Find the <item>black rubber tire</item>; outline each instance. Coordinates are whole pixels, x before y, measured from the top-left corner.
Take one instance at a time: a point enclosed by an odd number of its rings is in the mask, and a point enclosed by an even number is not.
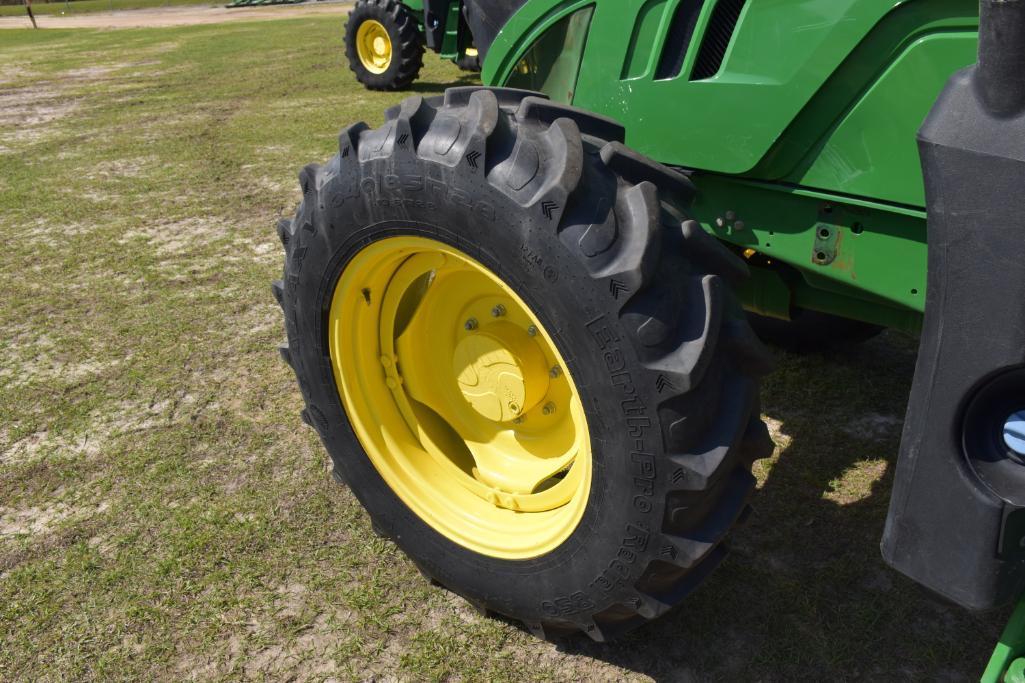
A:
[[[416,17],[406,6],[395,0],[358,0],[349,14],[345,32],[345,49],[350,68],[358,81],[370,90],[392,91],[406,89],[417,79],[422,68],[425,45]],[[356,36],[360,24],[367,19],[377,20],[386,28],[392,43],[392,59],[388,69],[384,73],[376,74],[368,70],[360,60],[356,46]]]
[[[729,531],[745,516],[755,483],[750,464],[774,450],[758,410],[758,379],[772,361],[749,327],[729,285],[747,276],[747,266],[682,213],[693,191],[690,180],[623,147],[623,129],[615,122],[520,91],[469,87],[449,89],[443,98],[412,97],[387,113],[385,125],[373,131],[360,122],[340,135],[340,153],[323,166],[308,165],[299,175],[304,199],[293,220],[281,220],[278,229],[285,251],[284,279],[272,288],[284,311],[288,343],[280,352],[295,371],[306,405],[302,418],[316,428],[334,464],[336,476],[349,484],[370,515],[374,528],[396,542],[427,576],[468,599],[474,606],[520,620],[535,634],[546,636],[580,630],[597,640],[608,639],[666,613],[692,591],[724,558]],[[593,483],[582,521],[566,541],[546,555],[521,562],[486,557],[451,542],[415,516],[390,490],[365,455],[340,404],[326,342],[326,316],[336,282],[352,256],[372,241],[399,234],[423,235],[454,245],[493,270],[526,301],[557,345],[582,397],[593,449]]]
[[[790,321],[750,313],[748,317],[752,327],[761,340],[769,344],[797,353],[805,353],[829,349],[838,345],[862,343],[880,334],[885,328],[879,326],[826,313],[799,308],[795,308],[791,313]]]
[[[481,67],[480,58],[478,54],[471,55],[463,55],[456,60],[456,64],[462,71],[469,72],[481,72]]]

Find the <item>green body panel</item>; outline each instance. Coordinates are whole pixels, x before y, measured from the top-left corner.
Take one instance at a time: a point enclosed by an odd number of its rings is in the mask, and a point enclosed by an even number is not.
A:
[[[507,23],[487,54],[482,78],[487,85],[503,85],[513,77],[523,54],[547,31],[577,9],[594,7],[576,82],[548,93],[553,97],[593,111],[613,117],[626,125],[628,145],[666,164],[693,169],[700,194],[693,212],[705,228],[725,241],[757,252],[750,261],[762,286],[745,297],[747,307],[784,318],[795,304],[912,331],[919,327],[925,299],[926,240],[923,186],[915,139],[916,131],[952,72],[975,62],[979,6],[975,0],[747,0],[717,74],[699,81],[690,78],[716,3],[708,0],[702,5],[677,76],[655,78],[680,0],[529,0]],[[727,226],[726,215],[738,216],[743,230]]]
[[[440,56],[445,59],[458,60],[462,55],[459,43],[460,3],[456,2],[450,2],[448,8],[448,15],[445,27],[445,32],[440,52]]]
[[[1025,597],[1018,605],[1007,625],[994,651],[980,683],[1025,683],[1025,635]]]
[[[919,126],[950,74],[974,61],[977,48],[977,35],[973,32],[950,32],[923,36],[903,52],[843,118],[833,131],[807,157],[807,170],[802,163],[785,178],[786,182],[916,206],[925,205],[919,160],[914,136],[907,134]]]
[[[843,310],[847,316],[909,331],[917,331],[924,306],[926,275],[925,226],[924,211],[913,209],[896,210],[870,202],[849,199],[838,201],[829,195],[805,189],[714,174],[696,173],[692,178],[700,190],[691,210],[694,216],[711,234],[742,248],[755,250],[760,255],[750,262],[757,274],[758,264],[775,261],[795,266],[790,268],[765,268],[759,279],[764,286],[770,276],[784,281],[793,295],[789,301],[776,298],[766,303],[745,296],[747,307],[767,315],[784,315],[791,305],[832,312]]]

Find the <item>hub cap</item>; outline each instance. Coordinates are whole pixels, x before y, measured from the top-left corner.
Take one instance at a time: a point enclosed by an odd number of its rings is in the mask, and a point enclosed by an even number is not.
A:
[[[392,56],[392,46],[390,37],[384,25],[375,20],[367,19],[358,27],[356,41],[357,52],[363,66],[369,71],[376,74],[384,73],[390,65]]]
[[[535,557],[556,548],[573,532],[585,510],[591,475],[591,448],[582,406],[572,378],[552,340],[520,297],[484,266],[450,246],[420,237],[397,237],[375,242],[358,253],[344,270],[334,295],[329,316],[329,345],[336,382],[349,420],[375,468],[398,497],[431,527],[462,546],[487,555],[511,559]]]
[[[1016,454],[1020,456],[1025,456],[1025,410],[1014,413],[1008,417],[1003,428],[1003,436],[1005,444]]]

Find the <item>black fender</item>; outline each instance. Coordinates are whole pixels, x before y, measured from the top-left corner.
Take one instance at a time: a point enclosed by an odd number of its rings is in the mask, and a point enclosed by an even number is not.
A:
[[[527,0],[464,0],[463,12],[474,39],[482,61],[495,38],[512,15],[524,5]]]
[[[435,52],[440,52],[447,22],[450,0],[424,0],[424,23],[425,41],[428,48]]]
[[[882,546],[884,560],[906,575],[963,606],[979,609],[997,607],[1017,598],[1025,584],[1025,458],[1007,445],[1002,432],[1008,416],[1025,408],[1025,0],[981,0],[979,64],[953,75],[919,132],[918,141],[926,188],[928,223],[928,287],[924,326]]]

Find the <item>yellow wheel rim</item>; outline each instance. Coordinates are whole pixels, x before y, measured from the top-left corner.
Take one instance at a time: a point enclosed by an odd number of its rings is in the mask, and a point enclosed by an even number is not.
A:
[[[361,23],[357,31],[356,40],[357,53],[364,67],[369,71],[376,74],[384,73],[390,65],[392,57],[392,45],[390,37],[384,25],[375,20],[367,19]]]
[[[393,237],[364,247],[342,272],[329,312],[329,350],[341,400],[359,441],[384,481],[413,512],[446,538],[479,553],[509,560],[541,556],[562,544],[578,525],[586,507],[592,472],[590,441],[581,400],[565,363],[552,340],[520,297],[486,267],[453,247],[422,237]]]

